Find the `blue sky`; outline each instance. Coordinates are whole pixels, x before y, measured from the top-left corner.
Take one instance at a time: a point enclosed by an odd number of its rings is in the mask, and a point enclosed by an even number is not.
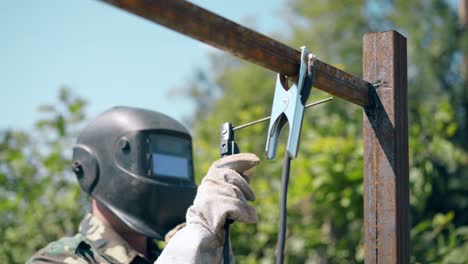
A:
[[[160,111],[179,119],[190,114],[192,107],[187,100],[180,98],[168,100],[168,94],[171,88],[184,85],[196,68],[206,66],[208,62],[208,54],[215,51],[202,43],[95,0],[68,1],[64,0],[44,0],[38,1],[17,0],[4,2],[0,11],[0,89],[2,101],[0,105],[0,129],[9,128],[30,129],[38,116],[36,109],[41,104],[56,102],[56,97],[59,87],[63,85],[69,86],[77,93],[89,101],[88,116],[92,117],[115,105],[127,105],[143,107]],[[259,1],[240,0],[236,1],[198,0],[193,2],[212,11],[242,24],[246,19],[254,21],[254,28],[264,34],[283,31],[286,26],[279,17],[280,8],[283,4],[282,0]]]

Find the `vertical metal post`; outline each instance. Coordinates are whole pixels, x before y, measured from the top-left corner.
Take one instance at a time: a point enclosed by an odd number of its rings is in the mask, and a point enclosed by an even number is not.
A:
[[[468,0],[459,0],[459,6],[458,4],[459,12],[459,22],[464,28],[468,23]]]
[[[468,30],[468,0],[459,0],[459,22],[461,26],[462,30],[462,32],[467,32]],[[461,75],[465,78],[462,80],[466,83],[468,81],[468,77],[466,77],[468,74],[468,56],[467,52],[463,48],[463,42],[462,45],[462,57],[463,55],[462,62],[460,68]]]
[[[365,263],[410,263],[410,249],[409,194],[408,151],[407,87],[407,63],[406,38],[395,31],[377,33],[370,33],[363,36],[363,79],[371,83],[381,83],[371,92],[372,106],[365,108],[364,115],[364,219]]]

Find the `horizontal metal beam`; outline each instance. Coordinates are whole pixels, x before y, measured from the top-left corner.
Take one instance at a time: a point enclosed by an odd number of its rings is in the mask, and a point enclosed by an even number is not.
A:
[[[287,76],[296,76],[298,72],[300,59],[300,51],[279,42],[186,1],[180,0],[101,0],[108,3],[186,35],[218,48],[246,60]],[[370,105],[369,83],[319,60],[316,60],[314,65],[316,70],[314,87],[361,106],[365,107]]]

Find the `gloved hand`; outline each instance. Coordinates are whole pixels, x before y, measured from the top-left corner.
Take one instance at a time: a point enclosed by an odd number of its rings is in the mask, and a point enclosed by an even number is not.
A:
[[[213,163],[198,189],[193,205],[188,209],[186,217],[186,226],[175,234],[171,239],[156,262],[158,264],[165,263],[222,263],[223,248],[225,233],[223,228],[227,218],[237,221],[247,223],[256,223],[258,220],[256,209],[249,205],[247,201],[255,201],[255,196],[248,183],[248,178],[243,173],[256,165],[260,162],[259,158],[254,154],[246,153],[242,153],[222,158]]]

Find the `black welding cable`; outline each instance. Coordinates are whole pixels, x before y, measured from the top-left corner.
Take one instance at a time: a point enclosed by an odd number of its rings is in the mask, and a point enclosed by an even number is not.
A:
[[[230,219],[226,219],[226,222],[224,227],[225,233],[225,239],[223,249],[223,254],[224,264],[229,264],[231,263],[230,258],[230,226],[234,221]]]
[[[284,261],[284,254],[286,238],[286,232],[287,224],[286,226],[287,216],[287,194],[289,181],[290,167],[291,159],[287,151],[286,152],[283,161],[282,179],[280,195],[280,219],[278,237],[278,244],[277,249],[276,264],[282,264]]]

